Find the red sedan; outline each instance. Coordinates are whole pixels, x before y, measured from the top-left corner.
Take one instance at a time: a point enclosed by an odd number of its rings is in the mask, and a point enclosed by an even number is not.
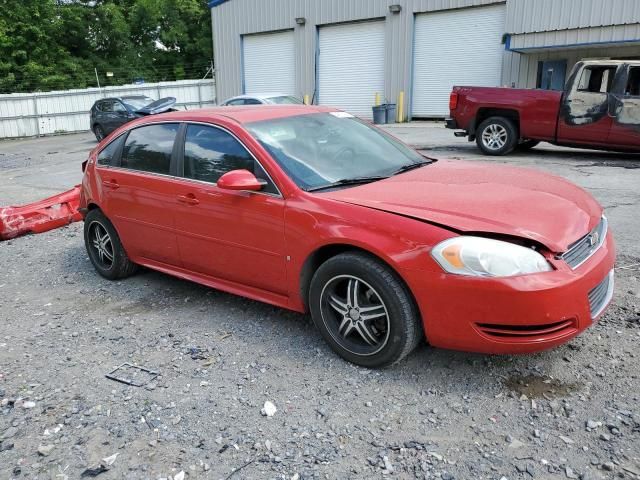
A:
[[[324,338],[339,355],[359,365],[376,368],[392,364],[407,356],[425,336],[432,346],[488,353],[518,353],[542,350],[566,342],[597,320],[612,298],[615,248],[602,208],[587,192],[560,178],[520,168],[426,158],[384,132],[348,114],[327,108],[303,106],[261,106],[224,108],[164,114],[133,121],[110,135],[92,152],[85,168],[81,198],[86,247],[96,271],[110,280],[130,276],[140,265],[205,285],[300,312],[309,312]]]

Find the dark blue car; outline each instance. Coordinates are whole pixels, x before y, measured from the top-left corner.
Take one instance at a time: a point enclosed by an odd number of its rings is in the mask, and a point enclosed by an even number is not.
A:
[[[173,110],[172,107],[177,100],[173,97],[166,97],[159,100],[155,100],[149,97],[140,95],[125,96],[101,99],[95,102],[90,111],[90,128],[94,133],[98,141],[100,141],[119,127],[128,122],[139,117]]]

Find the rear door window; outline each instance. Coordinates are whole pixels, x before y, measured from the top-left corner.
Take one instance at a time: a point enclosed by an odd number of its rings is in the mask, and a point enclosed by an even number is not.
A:
[[[171,170],[171,159],[174,143],[180,125],[176,123],[169,123],[167,124],[157,124],[140,127],[131,130],[127,137],[123,150],[121,161],[121,167],[134,170],[169,175]]]

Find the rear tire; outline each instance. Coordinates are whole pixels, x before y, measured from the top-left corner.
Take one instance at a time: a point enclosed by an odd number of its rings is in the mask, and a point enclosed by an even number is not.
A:
[[[94,126],[93,130],[94,134],[95,135],[98,142],[102,141],[106,136],[105,132],[102,126],[98,124]]]
[[[84,223],[84,236],[85,246],[90,259],[94,267],[99,274],[105,278],[112,280],[125,278],[131,275],[137,271],[139,267],[130,261],[122,245],[118,235],[114,227],[104,214],[98,209],[94,209],[89,212],[86,217]]]
[[[481,123],[476,132],[476,142],[481,151],[487,155],[497,156],[509,154],[516,148],[519,138],[518,130],[514,122],[508,118],[495,116],[487,119]]]
[[[380,368],[394,364],[402,360],[416,347],[424,336],[419,312],[408,289],[393,270],[373,257],[363,253],[344,253],[331,258],[319,267],[312,278],[309,295],[309,304],[313,320],[323,337],[335,352],[348,361],[367,368]]]
[[[517,145],[516,150],[524,152],[530,150],[536,146],[541,142],[537,140],[524,140]]]

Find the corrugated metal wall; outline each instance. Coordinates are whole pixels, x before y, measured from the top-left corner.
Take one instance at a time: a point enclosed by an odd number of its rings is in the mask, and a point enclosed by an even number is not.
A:
[[[513,34],[573,29],[591,27],[640,23],[640,1],[636,0],[509,0],[506,24],[506,31]]]
[[[101,98],[129,95],[146,95],[157,99],[169,96],[177,97],[177,107],[198,108],[216,103],[215,82],[211,79],[206,80],[188,80],[116,87],[96,88],[38,93],[19,93],[0,96],[0,138],[22,137],[89,130],[89,112],[94,102]]]
[[[314,95],[316,74],[317,26],[369,19],[386,19],[385,66],[385,97],[392,101],[396,101],[399,91],[405,91],[405,113],[409,105],[412,73],[414,13],[504,3],[504,0],[232,0],[212,9],[212,21],[214,40],[214,53],[218,96],[222,100],[242,93],[242,73],[241,36],[245,34],[288,29],[294,29],[297,49],[296,64],[296,95]],[[399,15],[390,13],[388,7],[394,3],[403,6]],[[299,16],[306,19],[306,25],[297,25],[295,21]]]
[[[396,101],[399,91],[405,91],[405,113],[411,103],[414,23],[416,13],[458,8],[472,7],[505,2],[498,0],[231,0],[212,9],[212,15],[218,96],[223,99],[242,93],[242,71],[241,36],[245,34],[294,28],[296,45],[296,95],[314,94],[316,73],[317,27],[328,24],[371,19],[385,19],[385,98]],[[512,34],[511,47],[518,45],[522,47],[561,46],[597,42],[640,40],[640,0],[506,0],[507,14],[505,33]],[[502,85],[528,87],[535,86],[537,63],[540,58],[567,58],[569,69],[574,62],[583,57],[636,55],[636,48],[626,48],[627,43],[610,48],[596,45],[559,53],[553,50],[523,54],[505,51],[502,70]],[[403,10],[398,14],[389,13],[388,7],[392,4],[400,4]],[[295,17],[305,17],[306,25],[296,25]],[[452,42],[457,33],[451,32]]]

